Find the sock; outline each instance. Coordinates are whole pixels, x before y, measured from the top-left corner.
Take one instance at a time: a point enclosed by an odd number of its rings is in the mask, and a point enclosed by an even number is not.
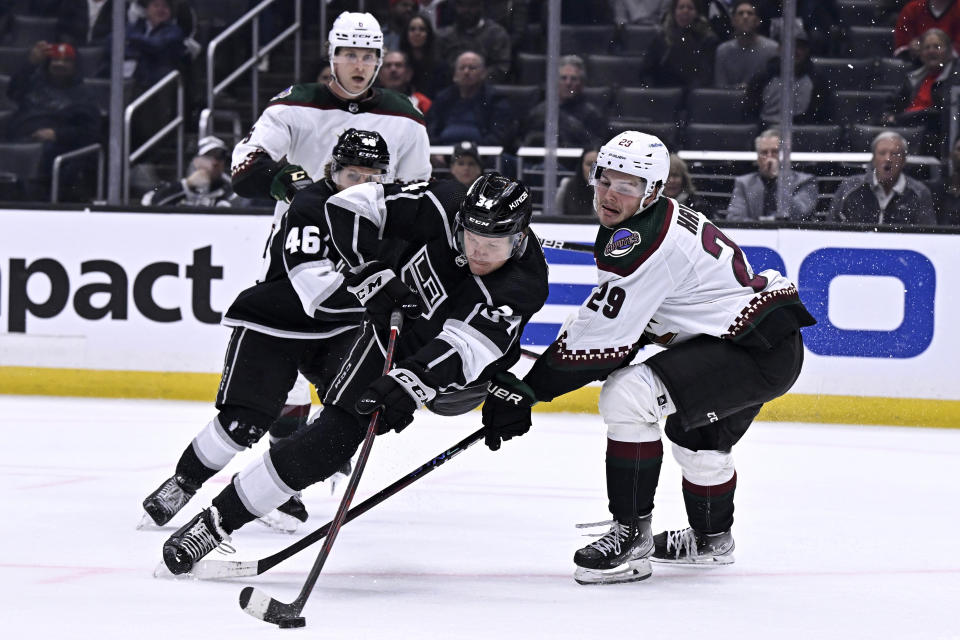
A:
[[[651,513],[654,505],[654,497],[658,483],[663,454],[663,449],[661,440],[636,443],[615,441],[607,439],[606,466],[607,489],[610,511],[618,521],[625,522]]]
[[[717,533],[729,531],[733,525],[734,501],[734,496],[737,480],[736,471],[728,482],[717,485],[707,486],[696,485],[684,478],[682,484],[682,492],[690,526],[695,530],[701,533]]]

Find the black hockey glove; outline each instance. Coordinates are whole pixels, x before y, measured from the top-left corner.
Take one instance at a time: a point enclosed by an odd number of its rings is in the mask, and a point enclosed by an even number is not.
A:
[[[349,275],[346,280],[347,288],[373,316],[387,316],[395,309],[400,308],[408,319],[418,318],[422,313],[420,297],[397,277],[393,270],[380,261],[373,261],[363,265],[358,272]]]
[[[482,424],[486,428],[485,443],[493,452],[500,448],[501,442],[526,433],[532,425],[531,408],[537,401],[533,390],[525,383],[509,372],[498,372],[489,384],[487,396],[482,409]]]
[[[270,193],[273,198],[281,202],[290,203],[297,192],[304,189],[313,184],[313,181],[301,166],[293,164],[287,164],[276,173],[271,183]]]
[[[422,382],[417,375],[408,369],[398,368],[372,382],[356,402],[355,409],[359,414],[370,414],[378,409],[382,409],[376,432],[380,436],[394,429],[398,434],[412,422],[414,413],[418,407],[432,400],[436,395],[436,391]]]

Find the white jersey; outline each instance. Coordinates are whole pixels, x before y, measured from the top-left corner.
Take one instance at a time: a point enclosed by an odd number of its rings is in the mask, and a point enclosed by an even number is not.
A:
[[[734,340],[744,337],[774,308],[800,302],[796,285],[775,270],[754,273],[740,248],[702,214],[680,205],[674,199],[662,198],[650,210],[627,220],[615,229],[601,228],[595,244],[595,256],[598,268],[598,285],[559,338],[555,357],[557,361],[593,365],[614,364],[624,359],[644,336],[652,342],[668,347],[701,335]]]
[[[290,87],[273,97],[247,136],[234,149],[232,163],[235,184],[242,180],[245,172],[255,168],[265,152],[273,162],[282,161],[301,166],[314,181],[322,179],[325,167],[341,134],[349,128],[376,131],[385,139],[390,155],[390,174],[396,181],[411,182],[429,180],[432,170],[429,155],[429,141],[422,113],[414,107],[408,97],[392,90],[376,89],[371,97],[358,101],[345,101],[339,98],[325,85],[310,83]],[[279,227],[280,221],[289,205],[279,201],[275,207],[272,236]],[[262,279],[269,267],[268,259],[263,266]],[[269,197],[265,191],[260,197]]]

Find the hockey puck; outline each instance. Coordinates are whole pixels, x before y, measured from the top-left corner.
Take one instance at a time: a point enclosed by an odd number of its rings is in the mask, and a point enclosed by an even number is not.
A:
[[[296,617],[284,618],[279,621],[278,626],[281,629],[298,628],[304,627],[306,623],[304,617],[300,617]]]

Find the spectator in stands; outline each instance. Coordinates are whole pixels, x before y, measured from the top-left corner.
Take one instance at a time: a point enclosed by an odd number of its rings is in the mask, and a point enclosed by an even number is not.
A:
[[[715,64],[714,83],[717,88],[745,88],[752,77],[765,69],[769,60],[777,57],[779,49],[776,41],[756,33],[760,23],[755,0],[738,0],[733,4],[732,19],[734,38],[722,43],[717,48]]]
[[[590,176],[597,158],[599,147],[595,146],[583,150],[578,165],[577,171],[571,176],[564,177],[559,184],[556,196],[556,215],[569,216],[589,216],[593,214],[594,200],[594,189],[589,183]]]
[[[661,24],[666,13],[670,10],[671,0],[609,0],[610,7],[613,13],[615,26],[623,26],[629,24],[636,24],[657,25]]]
[[[713,207],[702,197],[697,194],[695,187],[686,162],[673,152],[670,156],[670,165],[668,177],[663,189],[663,195],[674,199],[679,203],[712,218],[714,213]]]
[[[713,81],[715,52],[719,42],[708,21],[700,11],[695,0],[673,0],[663,22],[663,27],[652,40],[643,58],[640,71],[641,81],[647,85],[661,87],[696,87],[711,86]]]
[[[416,14],[419,4],[419,0],[389,0],[389,9],[385,20],[381,20],[382,29],[384,36],[384,47],[388,50],[395,50],[399,49],[406,27],[412,17]]]
[[[199,139],[197,153],[191,162],[189,175],[179,181],[161,183],[142,197],[141,204],[148,206],[230,207],[237,198],[232,190],[229,172],[230,150],[222,140],[212,135]]]
[[[148,89],[171,71],[177,69],[186,51],[184,43],[186,33],[173,21],[174,9],[173,0],[139,0],[146,10],[146,17],[138,20],[128,28],[126,36],[126,76],[133,77],[139,91]]]
[[[871,143],[872,163],[865,174],[850,176],[843,181],[833,196],[830,219],[835,221],[876,224],[934,225],[937,221],[930,191],[922,182],[904,174],[903,170],[908,150],[908,143],[900,133],[890,130],[878,134]]]
[[[503,27],[493,21],[483,17],[483,0],[447,0],[454,3],[456,14],[455,24],[440,29],[437,34],[437,45],[439,57],[444,60],[452,60],[465,51],[472,51],[481,54],[486,62],[489,80],[494,83],[503,83],[507,80],[511,65],[512,51],[510,36]]]
[[[893,33],[894,44],[893,55],[910,59],[920,59],[921,36],[931,28],[939,28],[948,34],[955,50],[960,51],[960,3],[953,0],[909,0],[899,13]]]
[[[38,185],[33,185],[39,192],[33,195],[46,197],[46,186],[49,182],[53,159],[60,154],[97,142],[101,135],[102,119],[95,98],[83,83],[76,62],[76,52],[73,46],[65,43],[51,44],[41,40],[30,49],[26,64],[12,76],[7,91],[8,96],[18,107],[7,122],[7,140],[14,142],[43,142],[44,150]]]
[[[704,9],[702,11],[720,42],[724,42],[733,37],[732,12],[733,14],[732,0],[702,0]]]
[[[414,106],[424,114],[429,111],[432,101],[413,86],[411,82],[413,75],[413,70],[404,51],[388,51],[384,56],[383,61],[379,74],[379,86],[397,91],[409,97]]]
[[[940,179],[929,184],[932,195],[938,225],[960,226],[960,138],[959,136],[952,146],[950,157],[950,169],[949,174],[944,176]]]
[[[811,60],[807,34],[802,30],[797,30],[795,35],[794,76],[794,97],[793,120],[795,124],[829,124],[833,115],[833,107],[832,94],[826,80],[816,70]],[[748,121],[759,121],[765,128],[780,123],[780,96],[781,92],[780,69],[780,60],[778,56],[768,61],[766,69],[757,74],[748,82],[744,103],[745,115]]]
[[[320,58],[308,67],[305,82],[315,82],[318,84],[329,85],[332,77],[332,73],[329,59],[324,56]]]
[[[527,28],[530,22],[529,17],[531,0],[485,0],[484,5],[484,12],[485,16],[496,22],[506,30],[511,40],[511,47],[515,51],[523,44],[525,39],[529,36]]]
[[[449,166],[450,172],[453,178],[465,186],[469,187],[479,177],[484,173],[482,162],[476,145],[469,141],[464,141],[454,147],[453,152],[450,157]]]
[[[413,69],[412,83],[417,89],[430,98],[434,98],[441,89],[449,85],[450,74],[447,66],[437,55],[434,30],[429,20],[423,14],[417,14],[412,17],[408,23],[400,44],[400,49],[406,53]]]
[[[779,152],[780,146],[780,132],[776,129],[767,129],[755,139],[758,171],[736,177],[734,188],[725,219],[743,221],[783,219],[793,221],[808,221],[813,219],[816,206],[818,193],[815,176],[792,170],[788,175],[789,211],[780,213],[777,209],[777,193],[780,176]]]
[[[112,32],[112,0],[87,0],[87,2],[71,1],[61,2],[57,13],[56,33],[59,41],[71,44],[75,47],[84,46],[102,46],[106,48],[110,46],[110,36]]]
[[[583,93],[586,71],[583,59],[575,55],[562,56],[558,65],[559,117],[558,128],[558,146],[563,147],[581,147],[598,145],[609,138],[606,119],[599,109],[586,99]],[[542,101],[531,109],[524,121],[524,144],[531,146],[543,146],[543,136],[546,111],[546,101]]]
[[[440,92],[434,100],[427,118],[427,128],[431,144],[455,144],[463,140],[471,140],[482,145],[499,145],[506,146],[514,143],[515,121],[508,101],[492,89],[486,81],[487,71],[483,56],[473,51],[466,51],[456,58],[453,77],[453,85]]]
[[[907,73],[898,93],[891,97],[883,122],[900,126],[921,126],[924,131],[924,142],[920,154],[942,155],[944,151],[946,126],[949,115],[950,88],[960,84],[960,68],[949,35],[942,30],[934,28],[926,31],[921,38],[920,55],[922,66]]]

